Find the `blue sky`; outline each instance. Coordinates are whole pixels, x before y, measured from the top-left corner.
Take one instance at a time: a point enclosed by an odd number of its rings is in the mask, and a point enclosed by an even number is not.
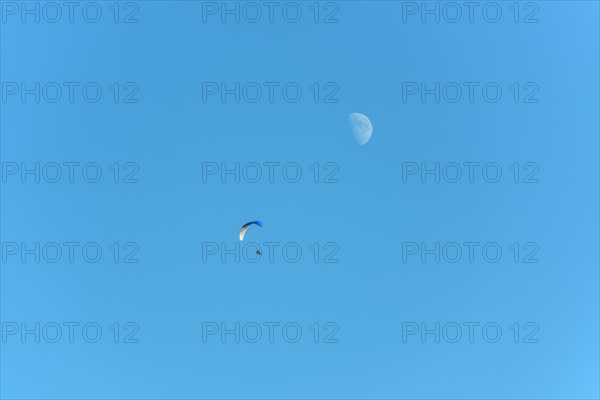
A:
[[[262,17],[252,24],[253,10],[239,2],[240,23],[231,15],[221,22],[222,2],[158,1],[80,3],[70,23],[66,7],[55,24],[53,11],[39,3],[39,23],[17,3],[3,1],[1,31],[1,242],[2,398],[598,398],[598,323],[598,108],[598,3],[589,1],[499,2],[500,15],[487,3],[477,3],[471,23],[465,6],[457,23],[447,3],[438,3],[440,23],[423,11],[421,2],[363,1],[320,2],[317,16],[314,2],[277,3],[271,23],[261,2]],[[363,147],[355,142],[347,119],[350,112],[365,113],[373,124],[373,138]],[[102,327],[102,335],[95,344],[77,330],[72,344],[68,339],[68,322]],[[214,165],[240,171],[239,183],[234,175],[202,177],[203,167]],[[259,242],[264,256],[256,263],[246,261],[243,245]],[[234,334],[203,336],[208,326],[224,328],[240,327],[238,344]],[[242,244],[237,237],[240,225],[256,218],[265,226],[252,228]],[[280,330],[287,324],[303,329],[301,338],[293,344]],[[89,243],[103,254],[94,264],[80,252]],[[46,181],[52,162],[61,166],[62,177],[56,184]],[[51,344],[50,324],[62,326],[62,338]],[[263,178],[253,183],[244,178],[259,164]],[[462,178],[454,184],[443,178],[459,165]],[[74,262],[68,262],[66,242],[77,242]],[[56,242],[63,253],[56,263],[46,262],[54,248]],[[39,162],[40,179],[20,173],[24,168],[35,169]],[[249,339],[256,323],[263,334],[255,344]],[[419,173],[439,166],[440,180]],[[34,330],[39,322],[39,344],[33,334],[21,336],[23,328]],[[485,258],[498,248],[503,253],[496,263]],[[77,163],[72,184],[65,163]],[[409,165],[420,167],[417,174],[402,178]],[[303,252],[296,263],[283,248]],[[97,183],[86,182],[98,168],[103,174]],[[217,255],[205,255],[207,243],[217,245]],[[452,342],[455,325],[462,327],[460,340]],[[474,243],[474,261],[469,262],[467,243]],[[264,253],[267,246],[275,246],[272,263]],[[491,340],[496,325],[503,330],[496,343]],[[241,90],[223,98],[220,90],[237,88]],[[295,183],[287,182],[298,168],[302,177]],[[437,247],[440,263],[426,251]],[[422,328],[435,330],[439,333],[421,336]],[[487,182],[499,168],[498,182]],[[276,329],[271,344],[268,324]],[[405,253],[415,243],[417,254]],[[257,86],[263,91],[253,103]],[[405,336],[416,325],[420,332]],[[453,103],[458,87],[463,95]]]

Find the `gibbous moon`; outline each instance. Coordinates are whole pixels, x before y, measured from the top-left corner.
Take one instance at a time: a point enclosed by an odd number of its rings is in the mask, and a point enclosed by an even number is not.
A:
[[[372,125],[368,117],[363,114],[359,113],[351,113],[349,115],[350,125],[356,140],[361,146],[366,144],[372,137],[373,129]]]

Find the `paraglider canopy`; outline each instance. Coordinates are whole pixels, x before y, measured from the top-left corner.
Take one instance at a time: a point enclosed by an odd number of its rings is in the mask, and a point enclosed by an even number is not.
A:
[[[256,220],[257,221],[252,221],[245,224],[241,227],[239,235],[239,239],[242,241],[243,240],[247,230],[248,230],[250,226],[254,224],[259,226],[260,227],[264,226],[262,225],[264,224],[260,221]]]

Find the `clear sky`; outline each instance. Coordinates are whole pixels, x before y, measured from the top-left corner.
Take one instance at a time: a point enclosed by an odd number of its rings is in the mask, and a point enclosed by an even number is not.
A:
[[[0,388],[1,398],[225,398],[598,398],[599,354],[599,173],[599,6],[595,1],[476,2],[471,7],[459,2],[344,1],[334,2],[231,2],[171,1],[47,3],[2,1],[0,33],[1,235],[0,306],[2,326]],[[354,139],[347,116],[356,111],[368,116],[374,129],[372,139],[362,147]],[[237,237],[241,224],[258,219],[265,225],[251,227],[242,243]],[[263,254],[255,261],[257,243]]]

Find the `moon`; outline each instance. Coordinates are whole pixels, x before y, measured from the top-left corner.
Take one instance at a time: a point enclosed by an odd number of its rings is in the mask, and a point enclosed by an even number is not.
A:
[[[359,145],[364,145],[371,139],[373,131],[372,125],[368,117],[363,114],[359,113],[351,113],[349,115],[350,125],[353,133],[356,140]]]

